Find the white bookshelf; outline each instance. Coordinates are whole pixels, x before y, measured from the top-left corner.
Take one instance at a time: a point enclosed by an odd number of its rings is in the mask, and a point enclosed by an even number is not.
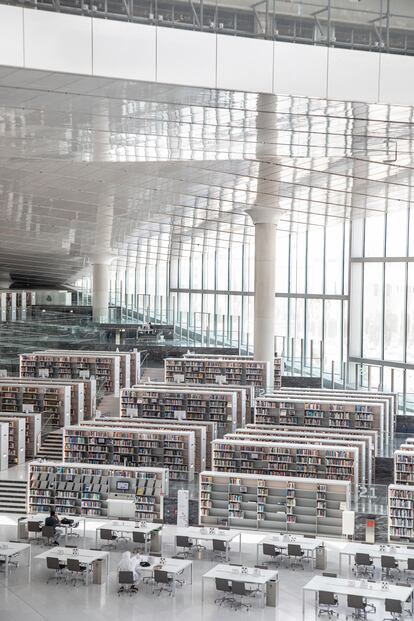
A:
[[[1,422],[8,424],[9,429],[8,434],[8,439],[9,443],[8,450],[8,455],[9,467],[23,464],[26,460],[26,449],[25,445],[26,439],[26,429],[25,420],[11,416],[1,416]]]
[[[42,415],[39,413],[28,413],[6,412],[0,412],[0,422],[8,418],[10,419],[15,418],[24,421],[25,431],[25,459],[34,459],[37,453],[37,446],[40,436],[42,428]]]
[[[359,458],[358,449],[353,446],[348,446],[313,444],[306,442],[288,442],[263,440],[228,439],[224,438],[212,442],[212,470],[219,472],[236,472],[242,474],[301,477],[306,478],[323,478],[329,480],[342,480],[352,482],[356,496],[358,492],[359,476]]]
[[[9,467],[9,424],[5,422],[0,422],[0,471],[7,470]]]
[[[414,485],[410,486],[393,484],[388,486],[388,541],[395,542],[401,541],[410,542],[414,542]]]
[[[88,426],[109,428],[114,427],[129,429],[145,430],[150,429],[165,431],[166,430],[174,432],[187,431],[194,432],[195,444],[195,472],[198,473],[211,466],[211,459],[210,450],[207,452],[207,446],[210,449],[210,444],[213,439],[210,435],[207,445],[207,427],[203,426],[202,424],[198,425],[196,421],[182,422],[178,420],[166,421],[167,422],[151,419],[131,419],[125,418],[121,419],[117,418],[103,417],[105,418],[96,419],[82,424]]]
[[[220,435],[233,430],[237,427],[237,397],[235,393],[224,389],[217,391],[210,391],[200,387],[189,389],[185,386],[175,389],[169,384],[162,388],[149,386],[139,386],[121,391],[121,398],[120,411],[121,417],[147,417],[163,419],[172,419],[176,418],[197,421],[211,421],[217,424]]]
[[[83,463],[43,462],[35,461],[28,464],[27,514],[47,512],[53,507],[59,515],[79,515],[103,518],[108,518],[108,500],[114,494],[120,495],[117,489],[117,481],[127,481],[129,485],[128,495],[134,495],[136,505],[135,520],[151,521],[164,518],[164,498],[168,493],[168,470],[161,468],[139,468],[110,465],[91,465]]]
[[[257,529],[264,531],[339,537],[342,533],[342,512],[350,508],[351,492],[351,483],[347,481],[333,481],[320,478],[308,479],[285,476],[284,477],[208,471],[200,474],[199,487],[199,523],[208,526],[218,526],[222,525],[244,529]]]
[[[185,431],[163,430],[126,429],[121,427],[101,428],[90,426],[72,426],[64,429],[63,444],[63,456],[65,462],[80,462],[102,464],[110,463],[120,465],[124,464],[135,467],[168,467],[170,480],[193,482],[194,478],[195,466],[195,441],[194,432]]]
[[[219,392],[224,390],[226,392],[235,392],[237,399],[237,426],[244,426],[246,423],[251,422],[251,416],[254,399],[254,388],[251,386],[238,386],[226,384],[223,388],[216,384],[204,384],[202,385],[195,383],[180,381],[157,382],[145,381],[132,388],[148,386],[155,388],[170,389],[174,390],[174,386],[180,385],[179,386],[189,390],[194,388],[197,390],[207,390],[210,392]]]
[[[370,485],[374,483],[375,465],[375,461],[374,452],[370,436],[354,436],[349,434],[333,433],[325,434],[312,430],[309,433],[306,428],[302,431],[288,431],[275,429],[266,431],[261,431],[252,429],[238,430],[232,434],[226,434],[225,438],[230,440],[239,438],[259,440],[263,440],[317,444],[330,445],[334,444],[342,447],[353,446],[358,448],[360,481],[362,485],[366,484]]]
[[[401,485],[414,485],[414,445],[411,451],[409,448],[396,450],[394,453],[394,483]]]
[[[42,414],[42,425],[50,429],[63,427],[70,424],[71,406],[71,387],[63,385],[53,385],[34,382],[27,382],[23,379],[15,378],[5,378],[0,380],[0,411],[13,413],[16,412],[30,411]]]
[[[385,441],[384,403],[374,402],[361,402],[320,397],[316,400],[309,401],[306,396],[301,398],[295,398],[291,397],[282,399],[277,396],[266,396],[255,399],[254,422],[275,425],[303,426],[320,428],[325,427],[333,430],[340,429],[349,430],[353,429],[370,430],[378,430],[380,445],[383,449]]]
[[[176,377],[182,378],[182,381],[201,384],[214,383],[221,384],[250,385],[257,389],[266,389],[267,370],[269,363],[264,361],[258,361],[247,358],[224,359],[220,358],[164,358],[165,380],[167,382],[181,381]]]

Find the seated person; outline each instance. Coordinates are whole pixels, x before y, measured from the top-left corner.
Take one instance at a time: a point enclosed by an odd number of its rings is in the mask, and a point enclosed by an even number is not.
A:
[[[62,529],[61,529],[57,527],[61,524],[54,510],[50,510],[50,515],[46,518],[45,522],[45,526],[52,526],[54,530],[54,542],[53,540],[54,545],[59,545],[59,539],[62,533]]]
[[[133,572],[134,582],[137,583],[140,581],[140,573],[136,569],[136,562],[134,558],[128,550],[122,554],[121,560],[118,565],[118,571],[129,571]],[[135,587],[131,587],[132,589]]]

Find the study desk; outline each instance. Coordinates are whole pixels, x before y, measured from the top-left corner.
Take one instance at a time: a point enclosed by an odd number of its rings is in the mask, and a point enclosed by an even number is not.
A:
[[[372,559],[380,559],[382,555],[393,556],[398,561],[407,561],[408,558],[414,558],[414,549],[411,550],[403,546],[390,545],[386,544],[377,544],[373,545],[361,543],[356,543],[350,542],[345,545],[343,549],[339,553],[339,569],[342,573],[342,564],[344,556],[348,558],[348,567],[351,567],[351,559],[354,558],[356,553],[364,553],[369,554]]]
[[[139,567],[139,572],[153,575],[154,569],[158,569],[164,571],[173,576],[174,580],[172,586],[173,590],[171,595],[175,596],[176,588],[176,584],[175,582],[179,575],[183,575],[186,570],[189,570],[189,583],[192,584],[193,580],[193,561],[186,559],[177,559],[166,557],[155,557],[147,556],[149,557],[142,556],[140,560],[150,562],[150,567]]]
[[[370,583],[364,580],[351,580],[340,578],[325,577],[320,575],[314,577],[303,587],[302,596],[302,619],[305,620],[306,610],[306,594],[309,592],[314,592],[315,596],[314,612],[317,619],[317,612],[318,592],[323,591],[332,592],[339,596],[356,595],[364,597],[369,601],[376,600],[383,601],[386,599],[395,599],[405,603],[411,596],[411,614],[414,615],[414,599],[412,598],[413,590],[412,586],[397,586],[393,584],[389,584],[387,589],[382,589],[382,582]]]
[[[82,564],[87,565],[88,569],[86,573],[86,584],[89,584],[89,575],[94,563],[99,560],[104,561],[105,565],[107,580],[109,575],[109,552],[99,550],[77,549],[77,554],[74,554],[74,548],[54,547],[43,552],[36,556],[35,559],[45,560],[48,557],[58,558],[61,562],[66,564],[68,558],[75,558]]]
[[[266,605],[276,607],[278,600],[278,584],[279,586],[278,572],[275,570],[236,567],[224,564],[218,564],[202,576],[202,603],[204,600],[204,595],[205,581],[209,579],[221,578],[233,582],[243,582],[247,584],[252,584],[261,587],[262,593],[262,608]],[[271,586],[275,587],[274,597],[272,597],[271,590]],[[247,573],[243,573],[243,569],[247,569]]]
[[[320,547],[324,545],[323,541],[319,539],[308,538],[300,536],[290,536],[286,537],[282,535],[278,534],[266,537],[257,544],[257,555],[256,559],[258,564],[259,562],[260,547],[263,549],[263,544],[270,544],[275,546],[279,551],[286,551],[289,544],[293,544],[300,545],[306,556],[312,560],[312,567],[315,567],[316,559],[316,550]]]
[[[83,542],[85,546],[86,528],[86,521],[83,516],[68,514],[62,514],[59,516],[58,514],[58,519],[62,520],[66,518],[73,521],[73,523],[83,523]],[[49,513],[45,512],[44,513],[30,514],[22,521],[26,523],[30,521],[31,522],[37,522],[43,526],[46,519],[49,515]],[[63,524],[61,523],[56,527],[64,530],[64,543],[66,547],[70,535],[70,531],[74,524]]]
[[[178,528],[176,531],[175,536],[185,536],[195,541],[196,543],[201,542],[214,541],[212,539],[224,541],[228,544],[238,538],[239,544],[239,555],[241,559],[241,532],[234,530],[221,530],[220,528],[206,527],[198,528],[200,527],[189,527],[187,528]],[[226,561],[229,561],[229,544],[226,553]],[[176,537],[175,540],[175,554],[176,552]]]
[[[31,545],[27,543],[23,543],[11,542],[0,541],[0,558],[4,558],[5,562],[5,577],[6,585],[8,584],[8,580],[10,559],[15,555],[19,555],[24,552],[28,553],[27,554],[27,564],[30,572],[31,560]]]
[[[134,521],[109,521],[101,524],[96,529],[96,534],[95,539],[96,547],[98,547],[98,532],[103,529],[111,530],[117,533],[122,537],[131,536],[131,540],[133,532],[146,534],[146,540],[144,546],[145,554],[149,554],[151,547],[153,552],[161,552],[161,536],[162,526],[161,524],[147,523],[144,525],[140,525]]]

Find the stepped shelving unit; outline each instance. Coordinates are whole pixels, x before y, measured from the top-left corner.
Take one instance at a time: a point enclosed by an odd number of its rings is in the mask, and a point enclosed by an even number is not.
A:
[[[265,531],[338,537],[342,535],[342,511],[350,509],[351,491],[351,483],[347,481],[335,481],[320,479],[305,479],[292,477],[262,476],[247,474],[206,471],[200,475],[199,486],[199,523],[208,526],[227,526],[244,529],[257,529]]]
[[[414,486],[414,445],[411,451],[408,444],[408,447],[404,449],[399,449],[394,452],[394,483],[400,485]]]
[[[177,432],[173,430],[136,430],[119,427],[112,428],[98,428],[90,426],[72,426],[64,429],[63,446],[64,462],[79,462],[105,464],[111,463],[119,465],[123,464],[135,467],[165,467],[169,469],[169,476],[170,480],[190,482],[194,480],[195,466],[195,441],[194,432]]]
[[[242,474],[248,474],[278,476],[288,476],[308,478],[323,478],[329,480],[339,480],[352,481],[356,495],[360,481],[359,468],[359,456],[357,447],[346,446],[313,444],[296,442],[295,443],[251,440],[229,440],[225,438],[212,442],[212,470],[219,472],[236,472]]]
[[[226,359],[220,358],[167,358],[164,360],[165,378],[165,382],[181,382],[179,381],[201,384],[213,383],[220,384],[250,385],[257,389],[266,389],[266,385],[267,371],[269,363],[264,361],[258,361],[247,358]]]
[[[25,420],[11,416],[2,416],[0,420],[4,423],[8,424],[8,461],[9,467],[23,464],[26,460],[26,449],[25,445],[26,435],[26,427]]]
[[[197,421],[211,421],[217,424],[220,435],[235,429],[237,425],[237,398],[234,392],[226,392],[224,388],[219,392],[202,389],[188,389],[184,386],[179,389],[171,388],[171,384],[163,388],[146,387],[137,387],[121,390],[121,417],[133,418],[137,417],[142,418],[147,417],[163,419],[172,419],[176,418]]]
[[[390,542],[414,542],[414,485],[409,486],[393,484],[388,486],[388,537]]]
[[[2,423],[4,419],[10,419],[15,418],[24,421],[25,431],[25,441],[24,445],[25,451],[25,459],[34,459],[37,453],[37,447],[41,432],[42,426],[42,415],[40,414],[30,413],[0,412],[0,423]]]
[[[162,431],[166,430],[174,432],[187,431],[194,432],[195,444],[195,472],[198,473],[211,466],[211,451],[206,449],[208,445],[209,450],[212,437],[207,446],[207,427],[198,424],[194,421],[183,421],[175,420],[163,422],[159,421],[151,422],[151,419],[123,419],[106,417],[82,424],[99,428],[106,427],[108,428],[115,427],[126,429],[149,430],[153,429]]]
[[[150,521],[164,519],[164,498],[168,493],[168,470],[161,468],[138,468],[109,465],[90,465],[83,463],[44,462],[32,461],[28,467],[27,513],[48,512],[52,506],[59,515],[68,515],[107,518],[107,503],[109,495],[117,491],[116,483],[121,480],[128,480],[135,493],[136,512],[135,519]]]
[[[0,471],[7,470],[9,467],[9,424],[6,422],[1,422],[0,418]]]
[[[50,429],[63,427],[70,424],[71,404],[71,386],[54,385],[32,382],[25,382],[25,380],[12,378],[7,378],[0,381],[0,411],[13,413],[26,412],[42,413],[42,425]]]

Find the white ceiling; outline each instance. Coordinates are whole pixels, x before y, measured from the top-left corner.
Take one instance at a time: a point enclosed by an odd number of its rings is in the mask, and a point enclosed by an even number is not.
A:
[[[183,242],[225,247],[229,239],[242,242],[252,239],[253,229],[243,210],[249,205],[257,204],[285,210],[280,227],[287,231],[308,226],[322,226],[369,213],[373,215],[408,204],[412,182],[413,108],[367,104],[179,87],[0,67],[0,270],[63,284],[87,264],[93,255],[111,254],[120,264],[134,266],[140,254],[167,257],[169,252],[180,253]]]

